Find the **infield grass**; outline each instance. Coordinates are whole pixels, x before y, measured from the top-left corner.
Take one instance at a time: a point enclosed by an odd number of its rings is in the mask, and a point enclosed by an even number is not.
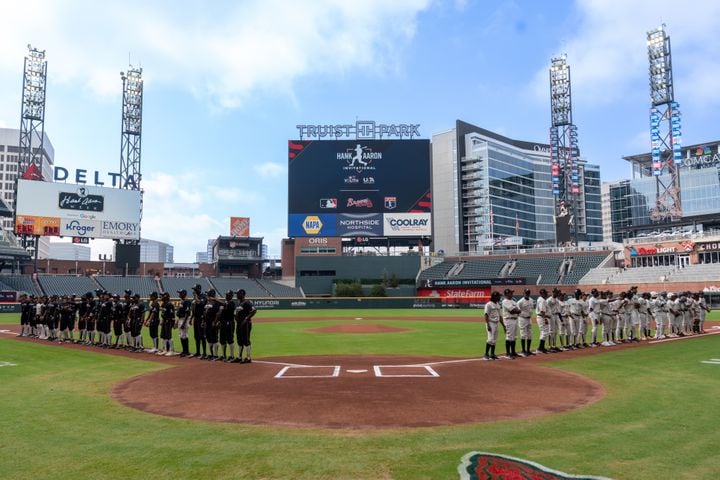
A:
[[[128,358],[40,343],[19,342],[0,334],[0,360],[18,365],[0,368],[0,479],[77,478],[222,479],[456,479],[459,460],[468,451],[481,450],[526,458],[570,473],[603,475],[619,479],[720,478],[720,465],[713,451],[720,442],[718,400],[720,393],[720,365],[702,364],[703,359],[720,358],[720,335],[562,360],[561,354],[548,365],[587,376],[601,383],[608,394],[599,402],[578,410],[532,419],[450,427],[367,431],[302,429],[203,422],[157,416],[128,408],[109,398],[113,384],[132,376],[169,367],[142,356]],[[484,325],[475,323],[393,320],[392,310],[373,317],[373,323],[409,328],[414,331],[382,334],[311,334],[304,330],[343,322],[337,320],[255,324],[253,335],[254,356],[345,354],[410,354],[466,357],[477,354],[484,342]],[[533,403],[534,391],[507,391],[508,396],[521,396]],[[0,324],[17,320],[17,315],[0,317]],[[319,318],[320,311],[306,312],[309,318]]]

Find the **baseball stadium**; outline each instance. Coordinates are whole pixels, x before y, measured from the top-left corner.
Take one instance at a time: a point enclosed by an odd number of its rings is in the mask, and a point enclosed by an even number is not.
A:
[[[429,139],[416,138],[418,126],[359,121],[354,125],[298,125],[299,137],[288,141],[288,229],[279,269],[265,251],[263,237],[250,235],[249,220],[212,240],[208,262],[191,266],[141,260],[142,189],[141,182],[142,68],[123,72],[122,156],[112,187],[91,183],[79,169],[73,183],[60,178],[43,125],[45,71],[44,52],[30,48],[25,64],[23,107],[18,145],[3,147],[19,173],[0,211],[4,228],[0,248],[0,478],[305,479],[602,479],[719,478],[720,468],[712,451],[720,442],[716,402],[720,394],[720,266],[720,179],[701,170],[720,166],[720,142],[681,147],[673,95],[654,90],[652,152],[625,157],[636,176],[601,191],[600,169],[581,158],[570,108],[569,69],[565,57],[554,58],[551,70],[552,125],[549,144],[513,139],[463,121]],[[103,238],[114,242],[114,256],[101,261],[37,259],[50,237],[71,237],[77,245]],[[663,29],[648,33],[648,48],[668,47]],[[714,191],[700,209],[693,201],[701,192]],[[680,177],[696,179],[680,188]]]

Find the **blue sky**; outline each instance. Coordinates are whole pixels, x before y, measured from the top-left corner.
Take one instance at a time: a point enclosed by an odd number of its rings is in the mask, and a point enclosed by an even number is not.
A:
[[[546,141],[549,127],[548,68],[552,56],[566,52],[571,67],[574,115],[583,156],[601,166],[602,180],[615,180],[630,175],[622,156],[648,150],[648,89],[645,32],[665,21],[672,41],[676,99],[681,105],[685,145],[720,139],[716,124],[720,101],[720,44],[716,36],[720,1],[625,0],[526,1],[496,0],[361,0],[134,1],[33,0],[4,5],[0,44],[0,125],[18,129],[23,58],[28,43],[47,52],[49,75],[45,126],[55,148],[57,165],[116,172],[119,168],[121,72],[130,64],[142,66],[145,79],[142,164],[144,197],[143,236],[175,244],[175,261],[194,261],[195,252],[204,250],[207,239],[229,232],[229,216],[251,216],[251,235],[264,236],[271,254],[279,255],[281,238],[286,235],[287,195],[286,140],[297,137],[296,124],[351,123],[358,119],[390,123],[419,123],[424,137],[452,128],[458,118],[518,139]],[[109,250],[108,243],[96,242],[94,253]]]

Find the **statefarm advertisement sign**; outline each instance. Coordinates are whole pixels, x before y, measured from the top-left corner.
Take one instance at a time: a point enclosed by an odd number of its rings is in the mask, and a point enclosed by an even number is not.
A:
[[[65,184],[21,179],[18,183],[15,230],[17,234],[47,236],[68,236],[76,238],[95,238],[140,240],[140,218],[141,192],[137,190],[129,190],[86,185]]]
[[[491,291],[490,288],[466,287],[453,287],[449,288],[420,288],[417,292],[418,297],[438,298],[443,303],[452,303],[473,304],[471,303],[483,304],[489,301]]]

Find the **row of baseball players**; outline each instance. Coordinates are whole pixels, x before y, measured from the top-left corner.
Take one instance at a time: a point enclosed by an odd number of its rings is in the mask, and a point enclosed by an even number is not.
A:
[[[495,348],[499,332],[499,326],[504,326],[506,355],[510,360],[519,357],[588,347],[607,346],[653,338],[660,339],[670,336],[682,336],[703,333],[706,315],[710,310],[702,294],[687,292],[680,293],[652,292],[639,293],[636,286],[617,295],[610,291],[591,290],[589,294],[578,289],[572,295],[566,295],[555,287],[550,295],[546,289],[541,289],[536,302],[531,298],[529,289],[524,290],[524,296],[516,301],[513,297],[513,290],[505,288],[503,296],[497,290],[491,293],[490,301],[485,305],[485,318],[488,334],[484,357],[487,361],[497,359]],[[539,346],[536,352],[531,352],[533,310],[539,331]],[[521,342],[521,353],[516,353],[516,339],[519,334]],[[588,326],[591,334],[591,343],[587,343]]]

